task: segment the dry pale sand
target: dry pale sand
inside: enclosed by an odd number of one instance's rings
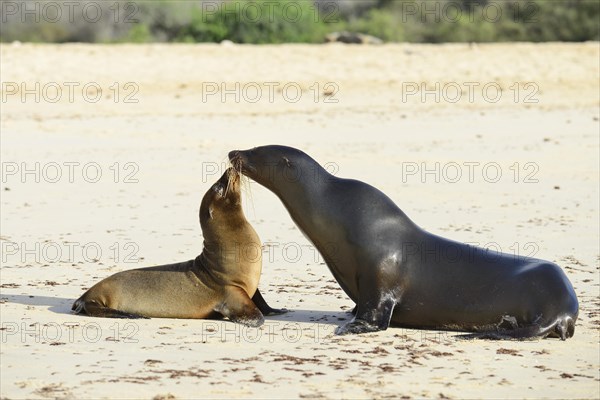
[[[571,44],[545,44],[344,46],[94,45],[0,45],[2,90],[1,131],[2,180],[1,201],[1,398],[8,398],[355,398],[599,398],[599,386],[599,64],[599,43]],[[271,305],[292,310],[284,316],[270,317],[261,329],[249,329],[224,321],[151,319],[127,321],[70,315],[71,302],[95,282],[117,271],[190,259],[200,252],[202,240],[196,214],[201,197],[222,170],[228,150],[271,143],[288,144],[304,149],[338,175],[365,180],[386,192],[413,220],[430,231],[454,239],[550,260],[562,265],[574,286],[581,304],[574,338],[567,340],[508,341],[464,340],[456,333],[399,329],[359,336],[333,337],[334,327],[348,319],[347,311],[353,306],[275,196],[253,182],[246,185],[245,212],[266,245],[260,288]],[[434,92],[423,99],[406,91],[423,83]],[[225,83],[229,94],[211,92]],[[63,90],[61,100],[54,102],[57,86]],[[502,88],[500,100],[493,102],[496,88]],[[457,87],[465,93],[454,102]],[[475,88],[471,102],[467,88]]]

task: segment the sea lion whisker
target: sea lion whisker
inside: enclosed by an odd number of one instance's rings
[[[234,179],[233,174],[232,175],[231,171],[227,171],[228,176],[227,177],[227,184],[225,190],[224,197],[227,197],[227,195],[232,184],[232,180]]]
[[[256,213],[254,205],[252,192],[251,190],[250,179],[248,178],[244,175],[240,174],[240,182],[244,195],[245,201],[250,203],[252,208],[252,209],[254,216]]]

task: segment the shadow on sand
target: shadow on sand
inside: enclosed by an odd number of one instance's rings
[[[49,311],[60,314],[71,314],[71,307],[75,299],[43,296],[25,295],[0,294],[0,298],[5,299],[9,303],[14,303],[33,306],[47,306]]]
[[[266,321],[296,322],[301,323],[313,323],[335,325],[341,324],[351,319],[351,314],[343,311],[320,311],[300,309],[290,310],[284,314],[264,317]],[[49,311],[59,314],[71,314],[71,307],[75,299],[67,298],[42,296],[26,295],[0,294],[0,298],[5,299],[7,303],[13,303],[32,306],[47,306]]]
[[[320,311],[300,309],[294,309],[285,314],[264,317],[266,321],[296,322],[303,323],[314,323],[332,325],[340,325],[352,319],[352,315],[348,312],[340,311]]]

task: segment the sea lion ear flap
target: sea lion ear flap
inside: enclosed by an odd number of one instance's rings
[[[209,207],[208,213],[209,219],[212,219],[213,217],[213,208],[211,207]]]
[[[291,163],[287,157],[282,157],[282,160],[286,163],[287,167],[291,167]]]

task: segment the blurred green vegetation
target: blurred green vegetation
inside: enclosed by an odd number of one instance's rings
[[[124,1],[27,2],[3,0],[0,20],[0,41],[7,42],[18,40],[24,42],[135,42],[218,42],[229,40],[238,43],[322,43],[327,33],[345,31],[369,34],[388,42],[438,43],[444,42],[549,41],[577,41],[600,40],[600,0],[516,0],[504,1],[482,0],[439,0],[435,1],[381,0],[278,0]]]
[[[311,1],[305,1],[282,0],[277,7],[273,1],[237,2],[226,2],[215,10],[205,7],[193,10],[191,22],[182,29],[175,39],[193,42],[219,42],[223,40],[229,40],[239,43],[252,43],[256,44],[275,43],[308,43],[323,42],[324,35],[328,32],[327,26],[315,17],[319,14]]]

